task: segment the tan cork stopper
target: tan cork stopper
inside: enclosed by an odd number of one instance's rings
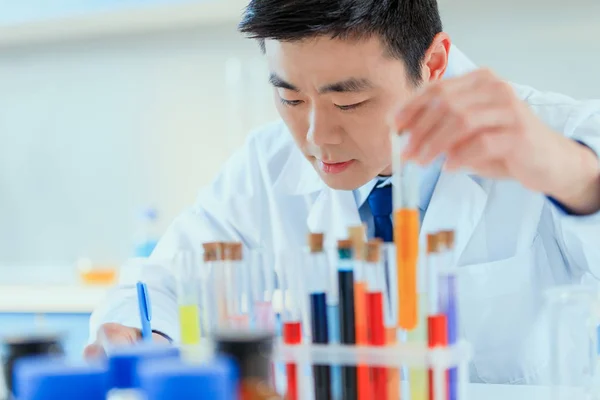
[[[450,230],[439,232],[442,237],[442,241],[445,246],[450,249],[454,248],[455,242],[455,232],[451,230]]]
[[[352,243],[354,258],[358,260],[362,260],[365,250],[365,244],[364,240],[366,229],[364,225],[357,225],[359,226],[348,227],[348,234],[349,238]]]
[[[372,263],[376,263],[380,261],[381,248],[383,243],[382,239],[374,239],[366,242],[366,253],[365,258],[367,262]]]
[[[310,233],[308,236],[308,243],[309,249],[311,253],[318,253],[323,252],[324,248],[324,234],[320,233]]]
[[[353,244],[351,240],[347,240],[347,239],[345,240],[339,240],[337,243],[338,249],[351,249],[353,248]]]
[[[219,254],[220,252],[220,247],[219,243],[205,243],[203,244],[204,252],[204,261],[206,262],[210,262],[219,260],[220,256]]]
[[[428,234],[427,237],[427,253],[430,254],[435,253],[439,251],[440,244],[442,237],[440,234]]]

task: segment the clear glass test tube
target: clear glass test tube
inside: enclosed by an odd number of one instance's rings
[[[311,333],[312,343],[323,345],[329,344],[329,336],[327,316],[327,294],[329,290],[329,268],[327,256],[323,248],[323,234],[309,234],[308,241],[308,247],[306,271],[305,275],[310,304],[311,328]],[[331,377],[331,367],[328,365],[314,365],[312,369],[314,393],[314,400],[327,400],[331,399],[332,388]]]
[[[396,245],[396,258],[399,294],[398,306],[399,314],[398,326],[404,330],[411,331],[418,327],[419,311],[417,281],[419,250],[420,210],[419,212],[420,177],[419,168],[401,157],[409,141],[409,134],[405,132],[391,132],[392,149],[393,189],[393,211],[394,241]]]
[[[552,388],[553,400],[582,399],[592,399],[593,379],[596,372],[597,348],[597,336],[596,332],[597,322],[594,310],[598,301],[598,295],[596,290],[582,285],[572,285],[553,288],[546,292],[546,298],[548,307],[550,326],[550,348],[551,360],[550,381]]]
[[[398,321],[399,315],[398,304],[399,300],[398,291],[398,283],[396,262],[397,258],[395,244],[391,243],[383,243],[382,261],[385,275],[386,287],[386,295],[383,300],[384,312],[384,323],[386,331],[386,346],[397,346],[401,332],[398,328]],[[388,368],[388,375],[387,400],[411,398],[407,385],[401,385],[402,374],[407,375],[407,368],[399,369]]]
[[[203,256],[204,262],[203,266],[204,284],[204,289],[202,297],[204,310],[203,318],[206,322],[204,325],[206,334],[213,332],[220,327],[224,326],[226,318],[224,299],[223,293],[225,288],[224,281],[223,260],[223,243],[212,242],[203,244]]]
[[[249,272],[251,284],[251,289],[253,326],[257,329],[275,331],[275,313],[273,307],[273,296],[275,285],[275,277],[274,258],[273,254],[263,249],[255,249],[250,251],[249,264]]]
[[[227,320],[226,327],[236,329],[249,329],[250,321],[249,315],[250,313],[249,305],[250,301],[249,290],[250,285],[247,268],[243,261],[243,247],[241,243],[226,243],[224,247],[224,263],[223,268],[224,272],[226,315]]]
[[[393,206],[394,210],[407,209],[419,209],[420,186],[419,181],[419,170],[417,166],[403,159],[402,155],[409,142],[410,137],[409,133],[392,131],[391,135],[392,149],[393,190]]]
[[[201,265],[197,261],[193,252],[189,251],[179,251],[175,257],[175,273],[177,285],[177,293],[180,328],[181,343],[184,345],[197,345],[200,341],[201,332],[200,325],[199,297],[200,279],[200,273]]]
[[[379,240],[373,240],[366,243],[365,262],[366,298],[367,320],[367,325],[369,333],[369,339],[368,344],[371,346],[382,347],[386,346],[387,339],[385,321],[385,312],[384,303],[387,301],[388,293],[385,275],[385,265],[382,261],[382,248],[383,242]],[[394,370],[382,367],[371,367],[370,371],[372,396],[377,399],[388,399],[388,375],[394,374]]]

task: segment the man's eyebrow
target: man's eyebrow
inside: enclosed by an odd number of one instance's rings
[[[355,92],[359,92],[374,88],[373,84],[370,80],[362,78],[350,78],[345,80],[324,86],[319,89],[319,94],[335,92],[338,93]]]
[[[270,76],[269,81],[273,86],[277,88],[281,88],[297,92],[299,92],[298,88],[292,84],[286,81],[277,75],[273,73]]]

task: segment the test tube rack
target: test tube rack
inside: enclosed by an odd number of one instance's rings
[[[312,344],[286,345],[282,341],[278,341],[275,346],[273,362],[293,363],[306,366],[313,365],[342,365],[347,366],[366,365],[370,367],[405,368],[423,368],[433,371],[434,391],[436,393],[435,400],[448,398],[446,374],[449,369],[458,368],[458,381],[457,400],[467,400],[468,370],[472,355],[472,346],[467,341],[459,341],[455,345],[430,349],[425,344],[407,343],[399,343],[393,346],[380,347],[362,346],[352,346],[335,344],[321,345]],[[300,384],[300,400],[310,400],[314,397],[309,385]],[[307,382],[307,377],[303,375],[303,368],[298,368],[298,382]],[[400,384],[407,384],[403,380]]]

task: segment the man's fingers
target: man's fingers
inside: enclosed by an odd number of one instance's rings
[[[84,353],[83,355],[85,359],[93,359],[105,356],[105,351],[102,345],[95,343],[90,345],[89,345],[84,349]]]
[[[406,129],[406,124],[415,117],[425,105],[429,104],[436,99],[451,97],[453,93],[472,90],[486,75],[481,71],[477,71],[466,75],[428,84],[411,100],[404,106],[400,110],[395,116],[395,124],[399,130]]]
[[[512,136],[504,131],[498,130],[494,132],[479,135],[464,141],[454,148],[449,152],[445,167],[450,170],[454,170],[463,167],[478,169],[482,167],[482,165],[491,163],[500,160],[502,155],[511,149],[513,140]]]
[[[139,330],[129,327],[114,323],[108,323],[103,325],[99,328],[98,335],[98,340],[106,341],[111,344],[122,344],[133,343],[139,340],[140,336]]]
[[[84,357],[88,359],[106,355],[106,349],[113,345],[125,345],[134,343],[138,341],[140,337],[140,333],[137,329],[114,323],[104,324],[98,329],[96,341],[84,349]]]
[[[425,141],[426,147],[425,152],[422,152],[418,160],[426,165],[442,153],[446,153],[456,146],[468,140],[481,133],[497,131],[511,126],[514,122],[514,117],[510,111],[504,108],[496,107],[494,108],[485,108],[479,109],[475,108],[458,115],[448,114],[436,130],[431,132]]]

